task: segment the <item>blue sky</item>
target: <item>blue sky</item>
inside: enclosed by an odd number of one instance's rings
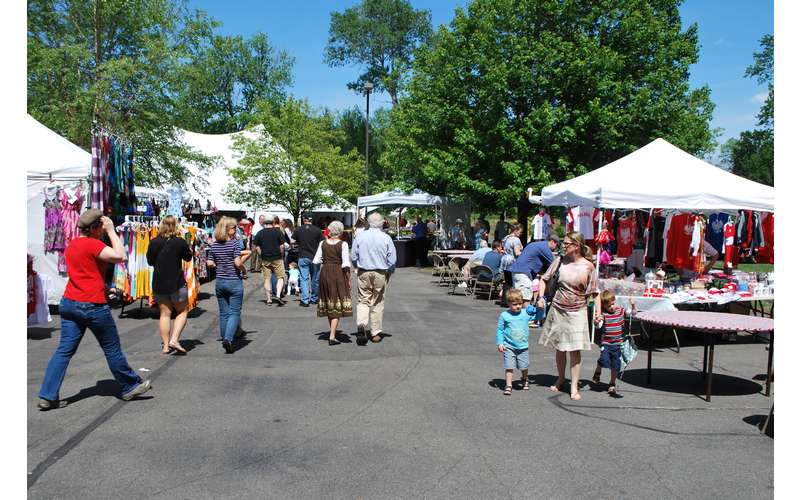
[[[744,71],[751,62],[753,53],[760,50],[758,41],[764,34],[773,33],[773,2],[766,0],[687,0],[680,9],[685,26],[695,22],[699,25],[700,49],[700,62],[691,68],[690,82],[693,88],[708,84],[712,91],[711,97],[716,105],[711,127],[724,129],[720,142],[755,127],[757,114],[767,89],[751,78],[744,78]],[[347,89],[346,84],[359,74],[360,69],[356,67],[330,68],[323,61],[323,53],[327,40],[331,11],[339,11],[356,4],[358,0],[308,0],[289,2],[257,0],[189,0],[189,6],[204,10],[224,24],[219,31],[225,34],[241,34],[246,37],[259,30],[265,32],[276,47],[288,51],[295,59],[294,84],[290,92],[299,98],[307,98],[313,106],[341,109],[364,104],[364,98]],[[415,9],[430,9],[434,26],[450,23],[456,6],[466,6],[468,0],[410,0]],[[371,98],[371,107],[390,106],[389,96],[378,93]]]

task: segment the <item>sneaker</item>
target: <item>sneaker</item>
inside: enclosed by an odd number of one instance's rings
[[[303,302],[301,301],[299,304],[300,307],[310,307],[309,303]]]
[[[48,400],[41,397],[38,404],[37,403],[37,408],[42,411],[47,411],[52,409],[59,408],[60,404],[59,400]]]
[[[122,399],[126,401],[130,401],[137,396],[147,392],[151,389],[151,384],[149,380],[145,380],[133,389],[126,393],[122,395]]]
[[[458,284],[458,287],[461,288],[467,288],[467,284],[464,282],[462,282]]]
[[[274,300],[280,308],[286,304],[286,301],[280,296],[276,296]]]
[[[229,354],[234,352],[234,349],[231,342],[226,340],[223,340],[222,345],[226,353]]]

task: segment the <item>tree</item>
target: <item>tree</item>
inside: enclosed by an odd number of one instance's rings
[[[242,130],[251,119],[259,100],[269,100],[279,104],[286,96],[286,88],[292,84],[292,68],[295,60],[285,52],[275,50],[266,35],[260,32],[245,40],[240,35],[232,36],[216,35],[204,29],[207,24],[198,19],[199,27],[192,26],[193,35],[186,40],[186,47],[190,60],[179,68],[174,82],[176,88],[175,121],[181,128],[208,133],[229,133]]]
[[[325,50],[325,61],[332,66],[343,66],[349,64],[365,65],[365,70],[356,81],[348,84],[349,88],[362,92],[364,82],[372,81],[376,91],[386,91],[390,95],[393,105],[398,104],[398,95],[404,84],[404,80],[413,58],[413,52],[416,47],[426,44],[432,33],[430,11],[413,9],[412,5],[406,0],[362,0],[361,3],[342,12],[332,12],[328,44]]]
[[[745,77],[755,77],[760,84],[768,83],[768,96],[761,108],[758,117],[758,125],[763,128],[742,132],[738,138],[733,138],[726,142],[722,148],[721,155],[723,163],[730,168],[731,172],[758,182],[774,186],[774,135],[773,131],[774,119],[773,35],[765,35],[761,40],[762,51],[754,54],[754,63],[745,70]]]
[[[525,221],[530,206],[524,194],[528,186],[537,192],[544,186],[576,176],[615,160],[660,136],[693,154],[707,154],[716,145],[709,124],[713,108],[708,87],[689,89],[689,66],[698,60],[697,25],[682,29],[677,0],[643,2],[636,0],[568,0],[557,2],[530,0],[474,0],[466,10],[457,9],[450,28],[440,27],[434,47],[417,51],[407,97],[394,109],[382,161],[385,168],[396,172],[397,179],[438,194],[467,198],[477,209],[495,212],[517,207],[520,221]]]
[[[774,186],[774,144],[773,131],[769,129],[743,131],[738,138],[731,138],[721,147],[721,156],[723,164],[729,167],[732,173],[763,184]]]
[[[369,175],[369,185],[374,193],[384,190],[391,179],[391,173],[385,170],[379,161],[385,147],[385,135],[390,123],[390,111],[384,108],[379,108],[370,116],[369,161],[368,171]],[[338,144],[342,152],[357,151],[361,156],[365,156],[365,114],[356,106],[338,113],[334,119],[334,127],[341,132],[341,140]]]
[[[242,155],[238,167],[230,169],[230,173],[235,182],[227,187],[226,195],[236,202],[258,207],[277,205],[284,207],[298,224],[302,213],[322,206],[339,204],[342,199],[354,202],[363,184],[363,160],[355,150],[344,154],[336,144],[342,140],[340,132],[334,129],[331,116],[313,112],[308,102],[289,98],[284,104],[276,104],[266,101],[260,102],[253,123],[259,125],[251,130],[256,136],[249,139],[246,135],[239,135],[234,141],[234,149]]]
[[[186,178],[185,163],[195,163],[203,170],[212,160],[192,150],[182,143],[170,117],[173,102],[169,86],[182,53],[178,42],[184,21],[188,15],[184,5],[170,0],[28,0],[28,111],[33,117],[85,149],[90,149],[91,127],[95,119],[134,144],[136,182],[148,185],[184,183]]]
[[[750,77],[755,77],[759,84],[768,84],[768,96],[761,108],[759,115],[759,120],[758,125],[771,129],[774,127],[774,72],[773,68],[774,60],[774,45],[773,35],[764,35],[760,41],[762,47],[762,51],[754,54],[754,63],[746,69],[745,76]]]

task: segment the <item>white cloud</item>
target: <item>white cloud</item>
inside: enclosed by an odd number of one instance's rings
[[[716,40],[712,43],[716,46],[721,46],[728,45],[728,41],[726,39],[722,38]]]
[[[763,93],[758,93],[751,97],[751,102],[758,104],[763,104],[766,100],[768,96],[768,92],[761,92]]]

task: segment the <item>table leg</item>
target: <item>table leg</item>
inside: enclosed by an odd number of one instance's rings
[[[708,350],[708,339],[707,334],[703,334],[704,347],[703,362],[702,375],[704,379],[707,377],[707,372]]]
[[[651,383],[651,374],[652,352],[652,344],[653,342],[652,337],[649,333],[647,334],[648,340],[648,348],[647,371],[647,384],[650,385]],[[646,332],[644,328],[644,324],[642,322],[642,329]]]
[[[773,342],[774,334],[774,330],[769,332],[769,344],[768,365],[767,369],[766,390],[766,396],[770,396],[771,382],[772,375],[773,353],[773,349],[774,345]]]
[[[680,351],[680,346],[678,337],[675,328],[672,328],[672,330],[676,344],[676,348],[678,349],[676,351],[679,355]]]
[[[711,395],[713,375],[714,348],[714,334],[709,334],[709,354],[708,369],[706,391],[706,401],[709,402],[711,401]]]

